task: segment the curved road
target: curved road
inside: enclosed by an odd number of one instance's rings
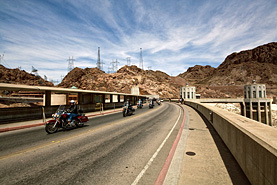
[[[0,184],[104,184],[154,184],[155,181],[164,163],[178,132],[184,116],[181,108],[174,104],[165,103],[161,106],[157,106],[153,109],[149,110],[147,106],[140,110],[136,110],[135,115],[123,118],[121,113],[117,113],[90,119],[85,127],[66,131],[61,131],[55,134],[49,135],[44,131],[44,127],[38,127],[10,132],[0,134]],[[173,130],[170,136],[147,170],[142,174],[141,178],[136,181],[135,180],[155,153],[160,146],[165,140],[172,128]]]

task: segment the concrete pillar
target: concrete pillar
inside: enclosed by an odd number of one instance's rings
[[[257,117],[258,117],[257,120],[257,121],[261,122],[261,110],[260,101],[258,101]]]
[[[253,110],[252,101],[250,101],[249,104],[249,109],[250,115],[250,119],[253,119]]]
[[[51,106],[51,91],[45,91],[45,104],[46,108],[47,106]]]
[[[84,104],[83,99],[83,94],[79,92],[78,95],[78,104],[80,105]]]
[[[265,124],[269,125],[269,120],[268,113],[269,115],[268,110],[268,103],[266,102],[264,102],[265,106]]]
[[[272,111],[271,104],[272,104],[270,99],[269,108],[269,125],[272,126]]]
[[[69,94],[67,92],[66,97],[66,105],[69,105]]]
[[[113,103],[113,96],[114,95],[110,94],[110,103]]]
[[[241,114],[242,116],[246,116],[246,109],[245,102],[241,102],[243,103],[240,103],[241,109]]]
[[[91,102],[93,105],[94,101],[94,94],[90,94],[91,98]]]

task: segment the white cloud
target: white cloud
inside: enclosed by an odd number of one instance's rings
[[[146,66],[152,66],[152,70],[159,69],[174,75],[181,73],[189,67],[200,63],[211,65],[215,67],[221,63],[228,54],[245,49],[250,49],[262,44],[277,40],[277,10],[276,2],[272,0],[266,1],[257,0],[253,1],[206,1],[202,3],[195,1],[180,1],[176,2],[158,1],[129,1],[123,2],[85,0],[81,1],[68,1],[66,5],[63,1],[55,2],[54,6],[46,1],[30,1],[26,2],[16,1],[5,1],[0,11],[1,26],[0,35],[0,52],[6,51],[5,61],[13,68],[20,66],[27,69],[34,66],[40,69],[40,73],[51,74],[51,78],[58,79],[67,72],[67,60],[69,56],[75,56],[75,66],[83,67],[96,67],[97,53],[97,48],[101,46],[101,57],[104,61],[106,71],[112,60],[118,59],[120,62],[119,66],[126,64],[126,57],[131,57],[132,63],[138,65],[140,48],[143,48],[143,55]],[[51,66],[61,69],[52,75]]]

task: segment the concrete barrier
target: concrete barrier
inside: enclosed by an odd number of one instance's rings
[[[7,124],[13,122],[26,121],[28,120],[41,119],[43,118],[42,111],[42,107],[38,106],[40,107],[23,107],[5,108],[1,108],[0,111],[0,124]],[[78,105],[85,113],[88,112],[100,111],[101,110],[96,110],[96,104],[87,104],[83,105]],[[117,103],[110,103],[104,104],[104,110],[105,110],[123,107],[123,103],[119,102],[115,102]],[[47,118],[52,116],[51,115],[58,109],[59,106],[47,106],[49,107],[45,107],[45,114]]]
[[[199,111],[213,126],[233,155],[244,172],[251,183],[252,184],[269,184],[273,185],[277,184],[277,130],[274,128],[269,126],[239,115],[223,110],[219,108],[210,106],[195,102],[190,101],[186,101],[185,104],[189,105]]]

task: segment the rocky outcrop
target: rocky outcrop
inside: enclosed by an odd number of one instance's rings
[[[201,94],[202,97],[243,97],[243,85],[252,83],[253,79],[258,83],[262,83],[267,85],[267,92],[268,97],[277,96],[277,41],[272,43],[266,44],[255,48],[251,50],[242,51],[238,53],[234,53],[226,57],[226,58],[222,64],[216,68],[213,68],[209,66],[201,66],[197,65],[193,67],[188,69],[185,73],[180,74],[179,77],[181,77],[192,84],[198,86],[197,93]]]
[[[208,65],[204,66],[198,65],[193,66],[195,67],[189,67],[187,71],[183,73],[178,75],[178,76],[187,80],[187,82],[192,83],[194,84],[199,82],[202,81],[210,76],[214,73],[215,70],[216,69]]]
[[[277,42],[273,42],[265,45],[260,46],[251,50],[243,51],[238,53],[234,53],[226,57],[223,63],[217,68],[212,76],[204,82],[209,85],[239,85],[252,83],[253,80],[256,80],[257,83],[262,83],[266,84],[270,86],[277,85]]]
[[[179,96],[179,87],[185,85],[185,81],[179,77],[172,77],[163,72],[159,71],[147,70],[143,70],[135,66],[125,66],[121,68],[114,74],[107,74],[97,68],[88,68],[84,69],[76,68],[69,73],[63,80],[59,86],[68,88],[74,85],[78,88],[83,89],[99,91],[105,91],[126,93],[130,93],[132,85],[137,85],[140,89],[140,94],[159,94],[163,98],[173,98]]]
[[[26,71],[18,69],[9,69],[5,67],[2,65],[0,65],[0,83],[4,83],[21,84],[29,85],[42,86],[53,86],[55,85],[51,82],[45,80],[39,76],[37,76],[33,74],[27,73]]]

